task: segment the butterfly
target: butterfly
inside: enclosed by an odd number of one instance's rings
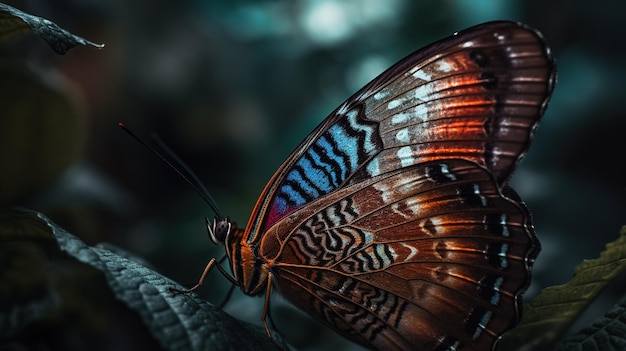
[[[194,290],[215,267],[250,296],[266,294],[262,319],[268,335],[272,336],[266,322],[270,293],[277,290],[294,305],[360,345],[376,350],[485,350],[493,348],[500,336],[519,322],[522,294],[528,287],[533,263],[540,249],[527,208],[507,182],[526,151],[556,82],[556,65],[547,46],[538,31],[519,23],[500,21],[477,25],[430,45],[406,57],[370,82],[336,109],[292,152],[265,186],[244,229],[222,216],[207,225],[212,242],[224,245],[233,275],[212,258]]]

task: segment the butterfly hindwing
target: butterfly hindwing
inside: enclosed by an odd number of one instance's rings
[[[429,162],[378,177],[366,184],[353,185],[313,202],[319,212],[311,213],[305,209],[295,212],[277,228],[289,232],[279,251],[274,255],[278,289],[297,306],[364,345],[381,349],[415,350],[418,344],[425,350],[442,346],[442,339],[464,345],[478,345],[476,350],[492,344],[499,335],[517,321],[517,294],[527,286],[530,247],[535,245],[524,209],[518,204],[502,195],[493,178],[485,169],[465,160],[450,160],[445,162]],[[444,177],[432,176],[443,172]]]

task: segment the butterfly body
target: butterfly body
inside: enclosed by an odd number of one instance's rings
[[[554,63],[538,32],[513,22],[493,22],[470,28],[408,56],[360,90],[323,121],[284,162],[264,189],[243,231],[224,219],[216,241],[225,243],[234,279],[246,294],[257,295],[277,290],[293,304],[359,344],[378,350],[483,350],[492,348],[499,336],[517,323],[520,315],[520,295],[529,284],[531,266],[539,250],[528,210],[506,182],[527,148],[553,88],[555,77]]]

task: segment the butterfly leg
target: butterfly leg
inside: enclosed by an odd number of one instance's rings
[[[275,339],[274,339],[272,335],[268,324],[266,320],[269,315],[269,310],[270,296],[272,287],[272,283],[273,277],[272,273],[269,273],[268,276],[263,311],[261,318],[263,324],[267,335],[270,339],[280,350],[284,351],[287,349],[282,345]]]
[[[186,294],[194,291],[198,288],[203,284],[204,280],[210,271],[214,266],[230,281],[234,284],[238,286],[238,282],[229,274],[224,269],[218,262],[214,257],[208,263],[205,268],[199,280],[196,285],[189,289],[185,289],[169,288],[169,290],[174,292]]]

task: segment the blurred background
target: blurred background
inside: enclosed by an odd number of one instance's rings
[[[557,87],[530,150],[511,182],[533,212],[536,231],[543,248],[536,263],[528,298],[535,296],[541,288],[567,281],[578,262],[596,256],[626,222],[626,191],[623,172],[626,167],[626,119],[623,115],[626,44],[625,5],[605,0],[536,1],[286,0],[258,1],[70,0],[3,1],[31,14],[50,19],[74,34],[107,46],[100,50],[80,46],[59,57],[35,35],[24,35],[2,46],[3,52],[27,64],[19,74],[1,77],[1,105],[11,103],[24,116],[15,121],[0,115],[5,135],[12,135],[16,146],[5,147],[0,196],[1,206],[22,206],[41,211],[90,244],[109,242],[149,261],[156,270],[180,282],[193,285],[210,258],[223,256],[224,250],[211,244],[204,227],[204,216],[213,216],[208,207],[180,177],[117,127],[120,120],[144,139],[156,132],[200,178],[218,202],[221,209],[243,227],[265,183],[290,152],[333,109],[379,73],[414,50],[464,28],[486,21],[499,19],[518,20],[541,30],[557,61],[559,74]],[[273,316],[278,329],[300,350],[333,349],[360,350],[287,305],[280,296],[272,296]],[[63,113],[48,115],[49,103],[16,88],[26,75],[39,77],[43,88],[64,96]],[[264,300],[243,296],[238,290],[225,309],[239,319],[259,321]],[[215,272],[199,293],[216,304],[221,302],[230,283]],[[622,279],[590,310],[588,318],[594,319],[613,305],[626,288]]]

